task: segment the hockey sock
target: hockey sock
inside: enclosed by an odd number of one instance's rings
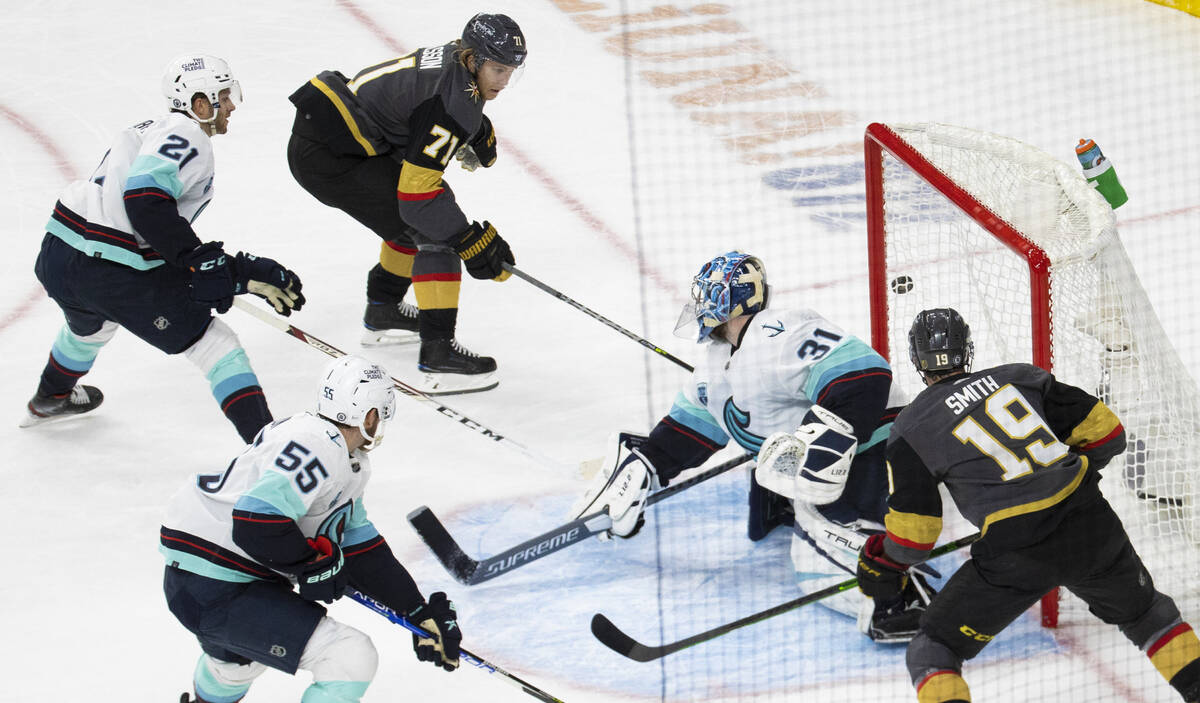
[[[90,335],[80,336],[71,331],[68,325],[64,324],[54,342],[46,365],[41,375],[37,393],[46,396],[60,396],[70,391],[81,377],[89,371],[103,346],[111,340],[118,328],[115,322],[105,322],[98,331]]]
[[[432,249],[421,251],[414,261],[413,288],[419,310],[419,330],[421,340],[440,339],[450,339],[454,337],[461,280],[460,259],[451,249]]]
[[[958,671],[948,670],[941,670],[932,672],[916,684],[918,703],[969,703],[970,697],[968,686]]]
[[[244,697],[254,679],[267,669],[264,664],[256,662],[244,665],[218,660],[203,653],[197,663],[193,679],[194,690],[198,698],[206,703],[235,703]]]
[[[1162,676],[1188,700],[1194,700],[1186,696],[1200,694],[1200,642],[1190,625],[1185,622],[1180,622],[1146,648],[1146,654]]]
[[[213,395],[224,413],[245,442],[250,443],[261,428],[273,420],[258,380],[251,367],[246,355],[233,331],[220,319],[214,318],[203,336],[185,351],[185,355],[200,368],[210,383]]]
[[[413,263],[417,250],[413,248],[404,247],[394,242],[386,241],[381,244],[380,261],[369,272],[367,282],[367,296],[369,300],[377,302],[400,302],[410,287],[412,280]]]

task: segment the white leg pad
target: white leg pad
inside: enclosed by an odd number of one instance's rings
[[[868,536],[854,528],[858,525],[844,526],[824,518],[812,505],[795,500],[794,505],[797,525],[810,539],[794,534],[791,547],[791,556],[802,593],[811,593],[854,577],[857,565],[858,553]],[[817,601],[821,605],[856,619],[868,599],[857,588]],[[870,525],[882,531],[882,526]]]
[[[378,653],[370,638],[361,631],[325,616],[319,623],[309,640],[300,658],[299,667],[312,673],[315,682],[360,682],[366,685],[372,681],[378,666]]]

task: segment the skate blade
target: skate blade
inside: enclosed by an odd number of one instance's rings
[[[421,372],[420,377],[420,382],[414,386],[427,395],[434,396],[461,394],[488,391],[498,386],[499,380],[494,372],[473,375],[461,374]]]
[[[44,425],[82,417],[88,415],[91,411],[80,413],[70,413],[48,416],[37,416],[26,410],[24,416],[18,424],[18,427],[25,428]]]
[[[419,333],[406,330],[377,330],[365,329],[360,341],[362,347],[396,346],[420,343]]]

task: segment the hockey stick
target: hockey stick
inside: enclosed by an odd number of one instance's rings
[[[547,703],[565,703],[559,699],[497,666],[475,655],[464,648],[460,648],[460,656],[466,662],[491,674],[497,674],[506,682],[520,688],[531,696]],[[421,637],[433,637],[430,633],[405,618],[387,606],[354,589],[347,589],[346,595],[380,615]]]
[[[595,614],[591,622],[592,633],[604,645],[624,656],[639,662],[650,662],[690,647],[716,638],[743,627],[751,625],[856,587],[858,580],[853,578],[828,587],[676,642],[657,646],[646,645],[638,642],[621,630],[602,614]],[[976,541],[981,535],[976,533],[945,544],[932,550],[927,560],[955,551]]]
[[[435,411],[492,440],[506,445],[518,451],[542,465],[559,468],[563,465],[520,444],[490,429],[460,412],[441,403],[433,397],[408,384],[393,377],[392,380],[396,389],[405,395],[432,407]],[[347,355],[342,350],[295,327],[273,314],[240,298],[234,298],[234,305],[263,322],[335,358]]]
[[[546,284],[527,274],[511,264],[502,263],[504,269],[584,313],[674,363],[690,372],[694,370],[692,366],[678,358],[644,338],[639,336],[578,302]]]
[[[468,556],[429,508],[422,506],[409,513],[408,520],[445,568],[457,581],[465,585],[476,585],[542,558],[609,529],[613,523],[605,510],[581,517],[521,543],[496,555],[479,560]],[[746,454],[729,460],[706,470],[686,480],[671,485],[649,496],[646,501],[646,506],[652,505],[695,485],[743,464],[752,459],[753,455]]]

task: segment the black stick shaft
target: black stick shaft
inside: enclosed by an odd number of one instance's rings
[[[511,264],[503,263],[503,268],[522,279],[593,318],[672,362],[690,372],[694,370],[692,366],[678,358],[644,338],[603,316],[552,287],[527,274]]]

